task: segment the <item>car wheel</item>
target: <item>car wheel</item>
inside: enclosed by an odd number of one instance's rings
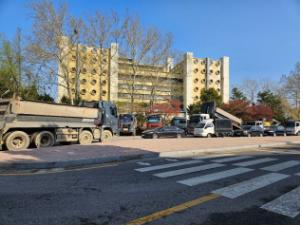
[[[177,138],[181,138],[182,137],[181,134],[177,134]]]
[[[262,137],[263,137],[263,134],[261,132],[259,136]]]
[[[158,137],[158,135],[157,134],[153,134],[152,138],[155,139],[159,138]]]
[[[287,136],[285,132],[283,135],[283,136]]]
[[[247,137],[251,137],[251,134],[249,133],[248,132]]]
[[[276,133],[274,133],[273,136],[276,137]]]
[[[207,138],[211,138],[211,134],[209,132],[207,135]]]

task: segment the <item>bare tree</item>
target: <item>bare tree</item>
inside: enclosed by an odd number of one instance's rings
[[[255,80],[249,79],[247,79],[242,82],[241,88],[243,91],[245,95],[249,100],[252,103],[254,103],[256,100],[257,93],[259,92],[259,85],[257,81]]]
[[[284,75],[282,76],[281,81],[281,89],[280,91],[281,95],[294,103],[296,109],[299,109],[300,105],[300,63],[297,63],[294,70],[290,72],[288,76]]]
[[[137,78],[142,70],[142,66],[152,62],[156,63],[161,61],[164,54],[157,50],[156,52],[156,47],[159,47],[159,43],[161,38],[161,34],[157,29],[153,28],[145,28],[141,25],[139,17],[132,17],[128,16],[124,23],[124,41],[122,47],[122,52],[125,57],[129,59],[128,63],[130,68],[130,77],[128,81],[128,86],[130,101],[130,111],[133,112],[134,110],[134,102],[136,95],[136,91],[138,86],[136,86]],[[162,57],[155,56],[155,54],[162,54]],[[165,47],[160,50],[164,51]]]
[[[75,19],[68,14],[68,9],[66,5],[60,4],[58,8],[55,8],[54,4],[50,1],[38,1],[32,3],[30,6],[32,11],[33,27],[32,34],[28,48],[28,52],[32,62],[39,68],[39,73],[44,75],[44,79],[48,79],[52,83],[57,83],[58,87],[62,87],[67,93],[68,98],[73,105],[74,103],[74,99],[77,98],[77,92],[75,96],[73,93],[73,85],[75,81],[72,80],[74,74],[77,81],[81,72],[78,65],[76,70],[71,70],[69,66],[70,61],[70,56],[77,51],[75,48],[79,42],[82,23],[81,19]],[[75,56],[79,56],[77,52]]]

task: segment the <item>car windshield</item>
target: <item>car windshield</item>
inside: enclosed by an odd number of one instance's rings
[[[259,131],[263,129],[259,126],[253,126],[249,129],[255,131]]]
[[[277,128],[277,126],[270,126],[269,129],[272,130],[276,130]]]
[[[277,130],[284,130],[284,127],[283,126],[279,126],[278,125]]]
[[[153,123],[156,122],[160,122],[160,117],[158,116],[150,116],[147,118],[147,122]]]
[[[245,125],[241,127],[243,128],[241,129],[246,130],[248,130],[253,126],[249,125]]]
[[[121,121],[126,122],[132,122],[133,121],[133,117],[130,115],[121,115],[120,118]]]

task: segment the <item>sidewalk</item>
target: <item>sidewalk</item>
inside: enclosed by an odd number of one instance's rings
[[[248,138],[244,137],[236,138],[193,138],[171,139],[142,139],[138,137],[128,137],[116,138],[109,142],[103,144],[99,143],[86,146],[76,145],[57,146],[48,148],[38,149],[30,149],[20,152],[12,152],[4,151],[0,152],[0,169],[11,169],[56,168],[61,168],[69,166],[73,166],[112,162],[122,161],[141,158],[158,156],[165,157],[183,157],[200,154],[214,152],[232,150],[244,148],[255,148],[263,146],[286,145],[290,143],[299,143],[299,137],[295,136],[291,137],[263,137]]]

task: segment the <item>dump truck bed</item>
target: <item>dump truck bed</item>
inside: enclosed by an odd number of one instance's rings
[[[58,117],[81,118],[97,118],[98,116],[98,109],[96,108],[81,107],[73,106],[58,104],[53,104],[37,102],[30,101],[10,100],[9,105],[10,103],[10,108],[9,112],[13,114],[21,115],[48,116]],[[6,106],[2,106],[3,109]],[[1,100],[0,102],[0,107],[1,105]]]

